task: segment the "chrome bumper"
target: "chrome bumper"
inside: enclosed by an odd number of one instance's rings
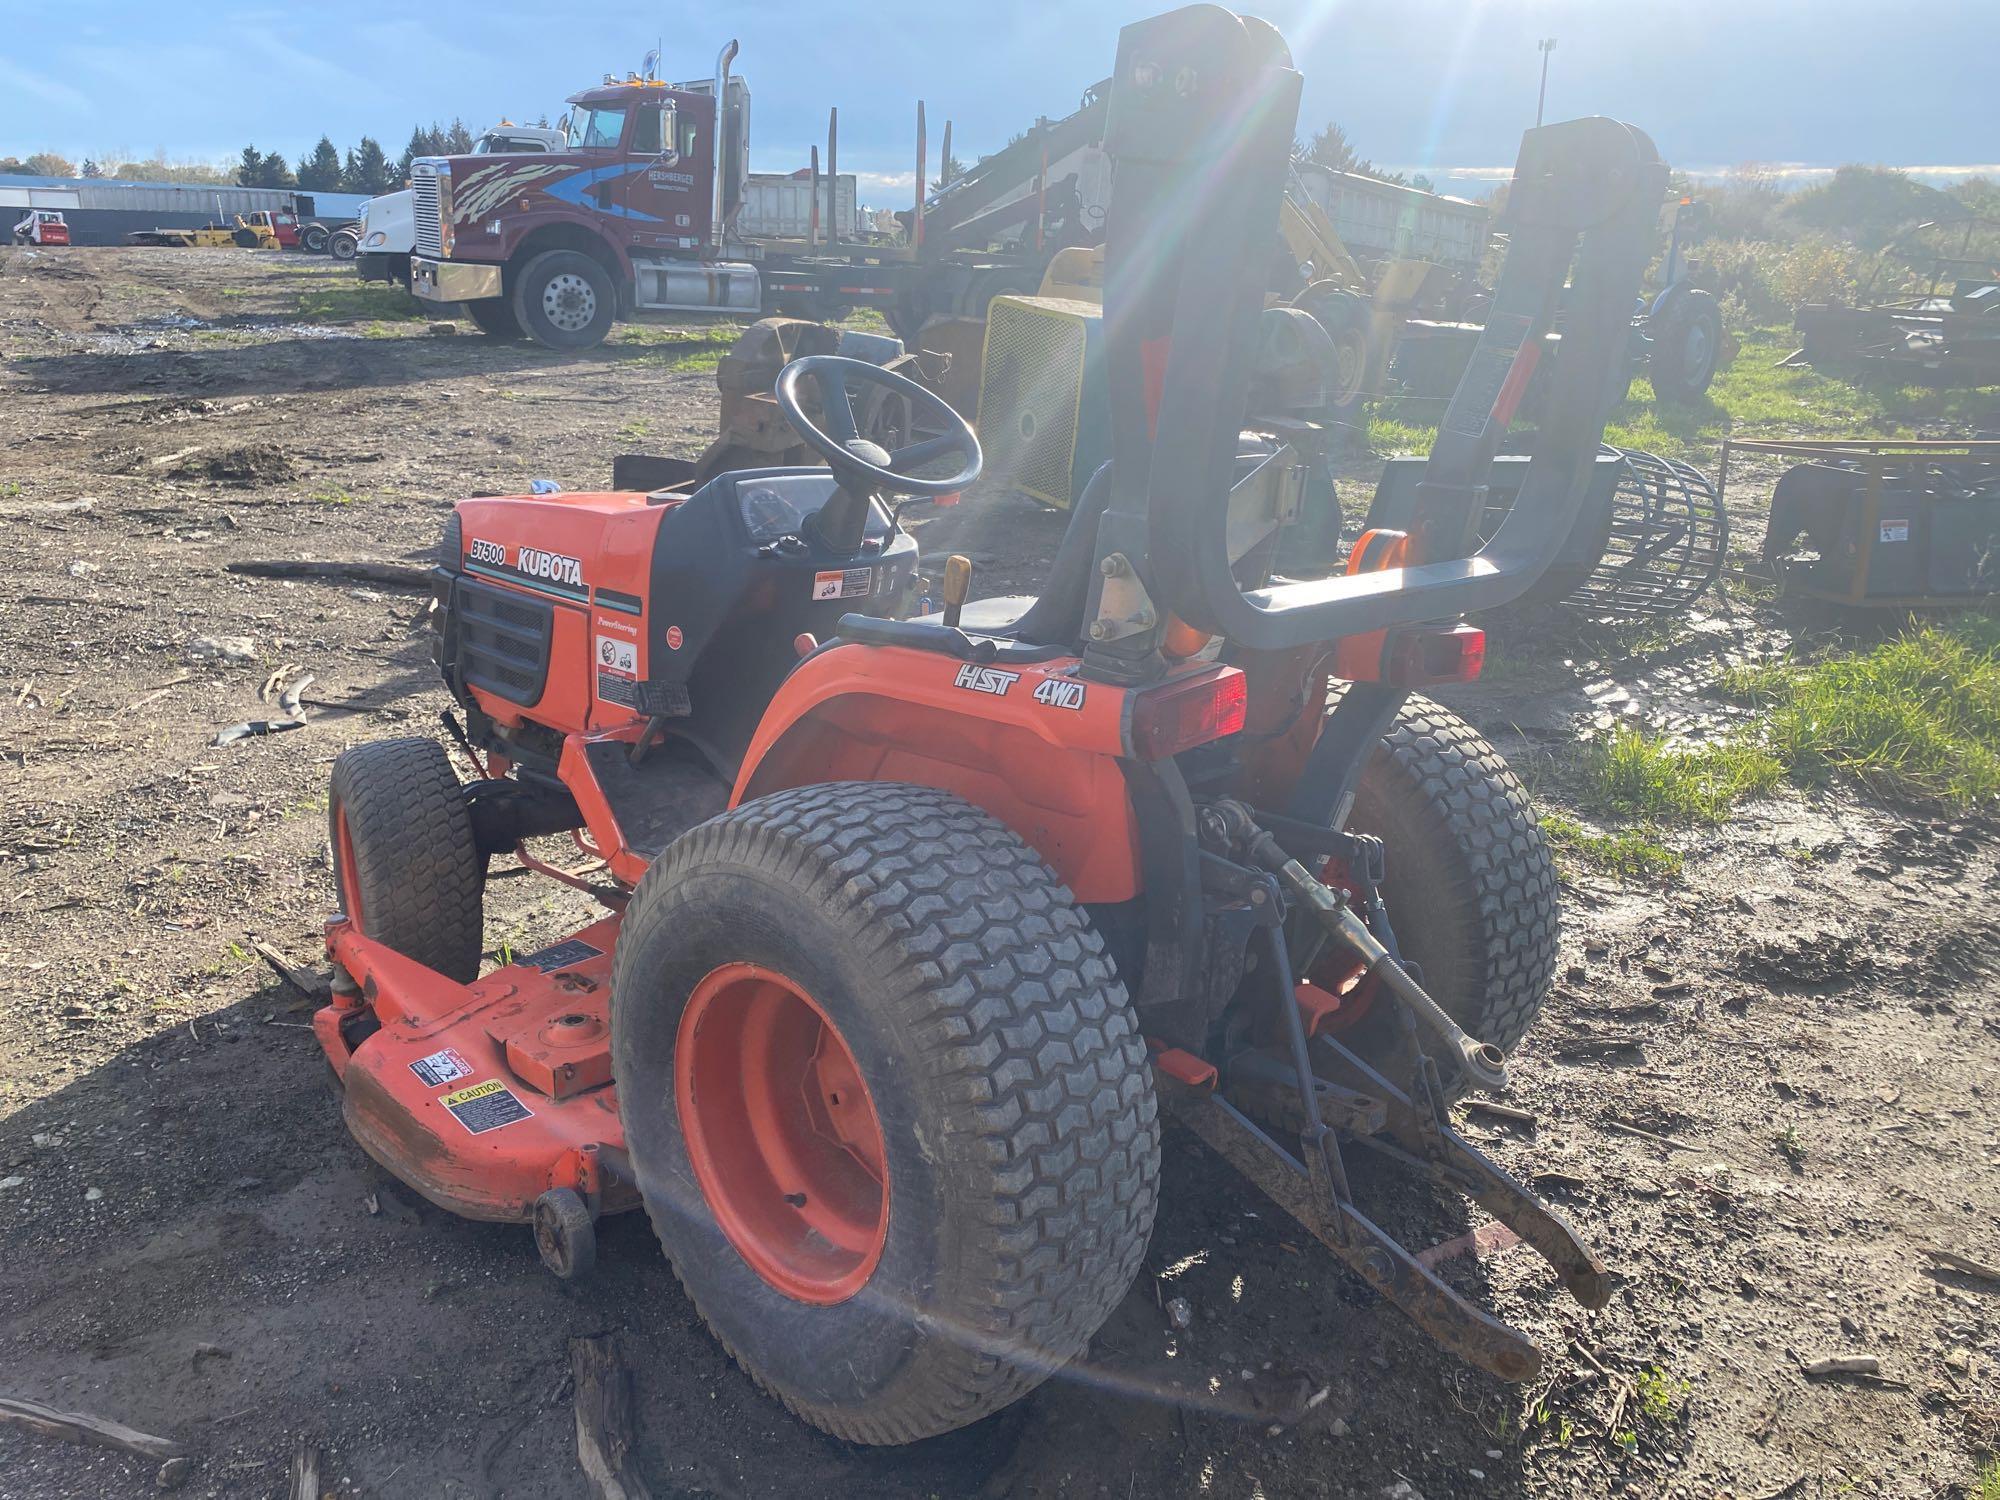
[[[496,298],[502,296],[502,274],[500,265],[442,261],[412,256],[410,291],[419,298],[439,302],[460,302]]]

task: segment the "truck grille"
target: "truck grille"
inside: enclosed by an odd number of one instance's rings
[[[509,590],[461,577],[455,584],[457,666],[465,683],[524,706],[533,706],[542,695],[546,679],[554,620],[553,606]]]
[[[435,168],[422,163],[412,165],[411,187],[413,192],[414,230],[414,248],[418,254],[442,258],[443,246],[439,181]]]

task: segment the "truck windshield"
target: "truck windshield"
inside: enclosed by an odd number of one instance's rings
[[[580,107],[573,113],[569,135],[569,143],[572,148],[614,148],[619,145],[624,127],[625,111],[621,108],[598,108]]]

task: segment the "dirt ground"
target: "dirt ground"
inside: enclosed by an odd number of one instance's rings
[[[544,1273],[524,1230],[459,1222],[392,1184],[346,1136],[305,1002],[248,951],[259,940],[308,965],[332,900],[323,842],[326,772],[339,749],[374,736],[434,732],[439,708],[418,592],[350,581],[274,581],[224,572],[232,559],[426,560],[453,498],[547,479],[599,486],[617,450],[696,454],[715,421],[712,371],[650,342],[565,357],[411,323],[302,320],[299,296],[352,273],[328,263],[230,252],[0,250],[0,535],[8,565],[0,655],[0,1393],[111,1418],[187,1445],[183,1494],[273,1495],[301,1438],[314,1442],[339,1493],[374,1496],[579,1496],[566,1340],[615,1330],[638,1376],[643,1466],[657,1495],[1348,1496],[1936,1497],[1967,1494],[1976,1457],[2000,1440],[2000,1284],[1932,1266],[1931,1247],[2000,1263],[2000,932],[1991,826],[1906,820],[1837,792],[1764,802],[1690,845],[1686,880],[1661,888],[1566,872],[1563,984],[1515,1067],[1528,1127],[1469,1113],[1466,1129],[1567,1211],[1621,1279],[1608,1309],[1584,1313],[1522,1249],[1455,1259],[1453,1280],[1539,1339],[1550,1370],[1527,1391],[1461,1369],[1192,1140],[1169,1133],[1162,1209],[1143,1276],[1081,1363],[992,1421],[907,1451],[859,1451],[816,1436],[759,1395],[702,1330],[638,1215],[606,1224],[598,1277],[568,1288]],[[1674,642],[1616,660],[1529,638],[1499,645],[1508,673],[1452,699],[1559,802],[1558,752],[1597,718],[1708,713],[1698,689],[1720,661],[1782,640],[1778,620],[1720,598]],[[0,1496],[153,1495],[159,1464],[0,1428]],[[926,555],[969,549],[990,592],[1032,583],[1061,520],[997,499],[922,523]],[[1407,1244],[1448,1242],[1484,1218],[1365,1172],[1362,1196]],[[488,896],[491,943],[555,936],[573,910],[532,880],[496,880]],[[220,727],[280,714],[258,691],[279,668],[310,675],[304,730],[212,747]],[[1880,1357],[1880,1380],[1807,1380],[1801,1362],[1849,1352]],[[197,657],[198,638],[248,637],[242,664]],[[1731,485],[1746,524],[1768,499],[1770,474]]]

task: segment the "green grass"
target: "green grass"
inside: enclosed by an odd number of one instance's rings
[[[1650,825],[1607,832],[1597,832],[1570,818],[1557,814],[1544,814],[1540,820],[1542,830],[1557,857],[1559,867],[1570,859],[1628,880],[1664,882],[1679,878],[1683,869],[1683,856],[1660,842]]]
[[[745,330],[745,325],[733,322],[716,322],[693,326],[674,324],[629,323],[618,325],[607,342],[615,347],[635,347],[714,344],[726,346],[735,342]]]
[[[635,362],[650,367],[658,367],[676,371],[715,371],[728,350],[721,347],[697,347],[683,350],[666,349],[643,356]]]
[[[355,504],[362,498],[342,488],[337,487],[312,492],[309,497],[313,501],[320,504],[345,507]]]
[[[1687,747],[1634,728],[1621,727],[1585,746],[1581,757],[1586,804],[1593,812],[1666,824],[1720,823],[1739,800],[1771,793],[1785,777],[1785,766],[1762,746],[1747,740],[1732,740]]]
[[[1604,441],[1713,467],[1723,437],[1849,437],[1906,436],[1919,428],[1953,427],[1968,431],[1990,424],[1991,396],[1975,390],[1942,390],[1874,374],[1858,382],[1806,368],[1776,368],[1797,345],[1789,327],[1767,327],[1744,332],[1736,358],[1719,372],[1705,400],[1693,408],[1659,406],[1645,377],[1635,380],[1627,399],[1612,410]],[[1428,453],[1446,404],[1442,399],[1403,398],[1378,402],[1369,425],[1369,444],[1376,452]]]
[[[300,288],[296,294],[298,316],[305,320],[315,322],[388,322],[421,319],[431,315],[424,304],[394,284],[345,279]]]
[[[1970,1500],[2000,1500],[2000,1459],[1995,1459],[1982,1466],[1975,1477]]]
[[[1844,774],[1893,800],[1964,810],[2000,801],[2000,619],[1966,616],[1942,625],[1928,625],[1865,652],[1817,661],[1735,669],[1722,680],[1723,695],[1765,712],[1763,738],[1768,751],[1794,780],[1813,785]]]

